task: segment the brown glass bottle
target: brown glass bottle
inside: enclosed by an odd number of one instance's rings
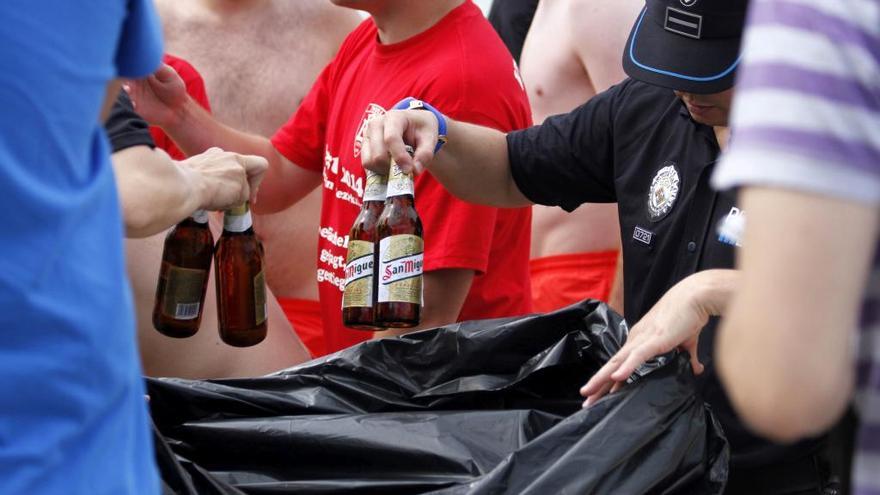
[[[406,328],[417,326],[420,322],[421,309],[423,298],[423,256],[424,248],[422,224],[414,205],[414,186],[412,174],[404,174],[397,165],[392,161],[388,182],[387,196],[384,208],[377,225],[377,236],[379,240],[379,255],[376,314],[376,324],[381,327]]]
[[[155,329],[166,336],[178,338],[190,337],[198,331],[201,320],[214,246],[213,236],[208,225],[208,216],[206,211],[199,210],[173,228],[166,236],[157,286],[152,321]]]
[[[266,294],[262,247],[253,230],[251,214],[246,203],[224,213],[224,230],[215,248],[215,264],[219,334],[222,340],[227,344],[238,347],[254,346],[265,339],[267,331],[267,313]]]
[[[377,278],[373,275],[378,264],[377,233],[377,221],[384,208],[387,188],[387,177],[367,170],[362,209],[350,229],[345,271],[346,280],[343,294],[342,313],[343,323],[346,327],[364,330],[376,330],[374,309],[377,295]]]

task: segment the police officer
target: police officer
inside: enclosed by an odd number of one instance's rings
[[[368,143],[363,152],[365,167],[386,172],[388,153],[404,167],[426,168],[451,191],[466,201],[503,207],[537,204],[558,206],[570,212],[586,202],[618,202],[624,255],[626,319],[636,323],[630,336],[660,335],[668,340],[664,348],[654,340],[654,350],[618,356],[601,378],[590,383],[583,392],[593,399],[620,386],[629,373],[610,375],[624,363],[632,369],[641,361],[681,343],[675,336],[704,327],[698,346],[696,336],[685,342],[703,395],[723,425],[731,445],[731,469],[727,493],[769,494],[820,493],[827,477],[817,457],[823,439],[812,439],[793,445],[776,445],[752,435],[735,415],[714,371],[712,352],[717,317],[739,278],[733,268],[737,236],[716,227],[733,223],[741,214],[733,192],[716,192],[709,186],[714,164],[727,139],[727,124],[747,0],[648,0],[630,34],[622,60],[629,78],[569,113],[549,118],[542,125],[504,135],[494,130],[449,120],[427,102],[411,106],[412,110],[391,112],[369,124]],[[404,139],[417,148],[413,160],[404,149]]]

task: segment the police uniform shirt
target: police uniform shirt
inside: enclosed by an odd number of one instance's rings
[[[573,210],[583,203],[618,202],[624,261],[625,318],[633,325],[678,281],[698,271],[715,268],[733,268],[736,240],[719,234],[717,228],[726,218],[740,215],[734,191],[718,192],[710,188],[710,179],[719,150],[712,127],[693,122],[684,104],[670,90],[628,79],[566,114],[550,117],[541,125],[508,134],[507,143],[512,176],[521,192],[534,203]],[[781,458],[791,458],[808,453],[812,446],[783,447],[772,445],[749,434],[736,417],[719,383],[710,357],[717,321],[713,320],[701,333],[699,355],[707,370],[699,379],[702,394],[722,423],[731,443],[734,465],[741,467],[765,464]],[[571,235],[591,235],[587,232],[572,232]]]

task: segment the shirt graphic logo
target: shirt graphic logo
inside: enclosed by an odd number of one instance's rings
[[[678,196],[680,179],[678,172],[675,166],[672,162],[665,162],[668,164],[659,170],[652,181],[648,197],[648,207],[650,220],[655,222],[665,217],[672,208]]]
[[[374,117],[383,115],[387,111],[382,107],[371,102],[367,107],[362,118],[362,121],[355,136],[353,148],[354,157],[359,157],[364,141],[364,137],[369,121]]]
[[[696,4],[698,0],[680,0],[680,2],[683,6],[687,7],[691,7],[695,5]]]
[[[633,232],[633,233],[633,239],[634,239],[647,245],[651,245],[654,233],[636,225]]]
[[[742,236],[744,232],[746,219],[744,211],[736,207],[732,207],[727,216],[719,223],[717,231],[719,242],[739,247],[741,247]]]

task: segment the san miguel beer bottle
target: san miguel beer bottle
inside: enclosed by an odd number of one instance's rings
[[[412,174],[406,174],[392,161],[388,182],[387,196],[384,209],[378,221],[377,232],[379,243],[378,295],[376,309],[376,324],[381,327],[402,328],[413,327],[419,325],[423,293],[423,258],[424,248],[422,223],[414,207],[414,186]]]
[[[256,345],[266,337],[267,329],[267,306],[262,247],[255,234],[252,225],[252,219],[247,202],[224,213],[224,230],[215,248],[215,263],[219,333],[222,340],[229,345],[240,347]]]
[[[375,268],[378,264],[377,233],[377,223],[385,204],[387,184],[387,177],[367,170],[366,177],[366,186],[363,199],[363,206],[350,231],[345,271],[345,286],[343,295],[342,312],[343,324],[347,327],[358,329],[371,330],[376,329],[374,309],[376,301],[378,279],[374,275]]]
[[[185,338],[194,335],[198,330],[201,320],[214,246],[213,236],[208,225],[208,214],[203,210],[198,210],[190,217],[176,225],[167,235],[165,239],[152,319],[154,327],[164,335],[177,338]]]

